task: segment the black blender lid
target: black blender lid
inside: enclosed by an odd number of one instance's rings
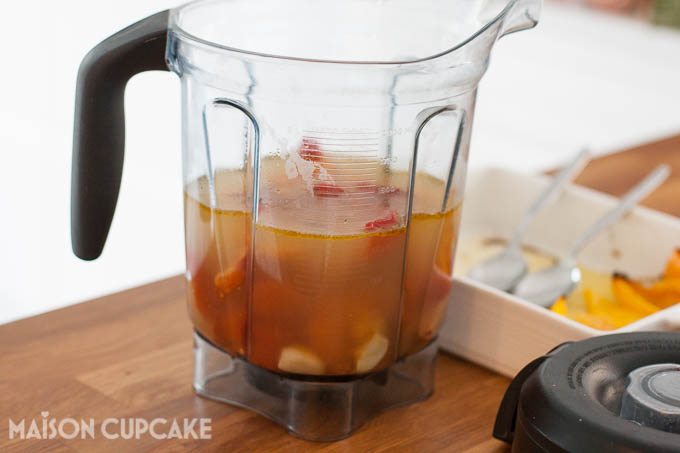
[[[546,355],[531,362],[512,381],[499,408],[493,433],[494,437],[512,444],[512,452],[530,453],[535,452],[680,452],[680,333],[643,332],[601,336],[559,346]]]

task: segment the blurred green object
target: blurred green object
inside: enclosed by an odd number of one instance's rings
[[[653,19],[655,24],[680,28],[680,0],[656,0],[654,7],[654,15]]]

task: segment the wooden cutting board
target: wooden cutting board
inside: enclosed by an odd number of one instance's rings
[[[507,452],[506,446],[490,437],[497,407],[508,384],[507,379],[453,356],[440,353],[437,366],[435,395],[424,402],[387,412],[370,421],[349,439],[330,444],[306,442],[290,436],[281,427],[252,412],[198,397],[191,389],[192,369],[191,328],[185,309],[183,279],[178,276],[152,284],[0,326],[0,452],[183,452],[194,451],[251,452],[325,451],[332,452],[436,452],[445,451],[475,453]],[[145,435],[139,440],[108,440],[99,435],[93,439],[9,440],[9,418],[17,424],[21,419],[42,421],[41,411],[48,411],[47,418],[94,419],[97,424],[108,418],[212,418],[212,440],[157,440]],[[673,166],[672,177],[643,204],[680,217],[680,135],[672,138],[594,160],[577,180],[581,184],[615,195],[623,193],[655,165],[665,162]]]

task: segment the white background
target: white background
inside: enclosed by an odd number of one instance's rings
[[[70,164],[75,76],[80,60],[92,46],[124,26],[175,3],[171,0],[119,0],[112,2],[77,0],[14,2],[3,5],[3,20],[0,29],[0,150],[0,323],[180,273],[183,267],[182,207],[181,196],[179,83],[171,73],[148,73],[137,76],[129,84],[126,97],[127,123],[127,148],[121,195],[113,224],[103,256],[95,262],[81,262],[71,254],[69,226]],[[503,38],[494,51],[491,66],[480,87],[472,145],[471,166],[496,165],[531,171],[555,165],[584,145],[600,153],[680,132],[680,32],[549,2],[537,29]]]

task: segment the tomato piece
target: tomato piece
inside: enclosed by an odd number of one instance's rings
[[[387,228],[398,224],[399,218],[399,213],[395,210],[390,210],[387,214],[373,221],[367,222],[364,229],[368,232],[376,231],[378,230]]]

